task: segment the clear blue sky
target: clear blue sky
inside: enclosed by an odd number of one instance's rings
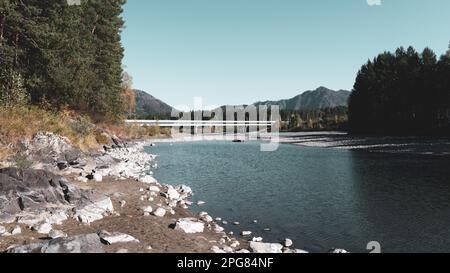
[[[269,99],[290,98],[306,90],[324,86],[334,89],[351,89],[358,69],[370,58],[386,50],[393,51],[396,47],[412,45],[421,51],[427,45],[440,55],[446,51],[450,40],[450,0],[382,0],[380,5],[369,5],[367,1],[375,3],[380,0],[137,0],[128,0],[123,14],[127,24],[122,37],[125,50],[124,67],[134,77],[134,87],[143,90],[172,105],[191,105],[195,96],[202,96],[206,104],[242,104]]]

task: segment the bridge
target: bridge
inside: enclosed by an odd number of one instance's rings
[[[201,120],[125,120],[126,124],[132,125],[145,126],[143,125],[149,126],[172,127],[251,127],[249,126],[257,127],[255,126],[266,127],[276,125],[276,121],[238,121],[216,120],[207,120],[209,121]]]
[[[172,128],[177,129],[190,130],[191,133],[198,134],[199,130],[204,133],[206,128],[211,128],[206,130],[206,132],[222,132],[226,131],[228,132],[232,131],[238,133],[251,132],[255,132],[268,131],[269,126],[272,130],[277,123],[276,121],[237,121],[215,120],[146,120],[125,120],[126,124],[132,125],[145,126],[157,126],[167,128]]]

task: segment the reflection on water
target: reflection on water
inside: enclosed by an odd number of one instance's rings
[[[213,217],[221,217],[229,222],[239,221],[241,226],[224,226],[235,232],[250,230],[267,241],[276,241],[286,238],[293,239],[296,247],[312,251],[322,252],[334,247],[345,248],[353,252],[365,252],[367,243],[371,241],[380,241],[384,252],[413,252],[424,251],[431,252],[450,251],[450,183],[450,159],[446,157],[428,157],[423,155],[389,154],[283,145],[275,152],[261,153],[259,143],[196,142],[188,143],[160,144],[156,147],[148,147],[149,152],[160,155],[158,162],[159,168],[155,173],[156,178],[166,184],[186,184],[193,187],[196,194],[193,201],[203,200],[208,203],[203,207],[193,209],[208,211]],[[270,232],[263,231],[267,227],[271,228]],[[259,220],[256,225],[252,220]]]

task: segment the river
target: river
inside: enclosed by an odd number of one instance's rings
[[[237,233],[247,230],[269,242],[279,242],[285,238],[293,239],[295,247],[314,252],[326,252],[332,248],[343,248],[353,252],[367,252],[367,244],[372,241],[380,242],[382,252],[450,252],[450,158],[446,156],[436,156],[402,153],[386,153],[299,146],[282,143],[276,152],[260,152],[260,142],[232,143],[228,141],[192,142],[158,143],[157,147],[146,147],[148,152],[159,155],[155,176],[160,182],[174,185],[185,184],[192,187],[195,193],[193,201],[201,200],[207,202],[203,207],[193,206],[194,211],[206,211],[214,217],[220,217],[229,222],[225,229]],[[239,226],[230,225],[236,221],[240,222]]]

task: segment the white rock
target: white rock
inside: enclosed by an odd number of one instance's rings
[[[218,247],[219,246],[214,246],[209,250],[213,253],[220,254],[225,254],[226,252]]]
[[[250,231],[242,231],[241,234],[243,236],[248,236],[252,235],[252,232]]]
[[[92,203],[83,207],[75,209],[74,217],[83,223],[88,224],[101,219],[109,213],[113,213],[114,211],[113,205],[111,199],[108,197],[103,197]]]
[[[304,251],[306,250],[296,249],[286,249],[282,252],[288,254],[307,254],[310,252]]]
[[[167,193],[166,193],[168,197],[168,199],[175,200],[176,200],[180,199],[180,195],[178,191],[177,191],[171,186],[169,186],[168,189]]]
[[[175,230],[183,231],[184,232],[188,234],[201,233],[203,232],[205,227],[203,223],[194,218],[183,218],[185,219],[180,219],[176,222],[175,226]]]
[[[235,241],[231,244],[229,245],[233,248],[236,248],[240,246],[240,243],[237,241]]]
[[[4,226],[0,226],[0,236],[7,232],[6,228]]]
[[[46,222],[45,222],[33,227],[33,230],[40,234],[49,234],[52,229],[52,225]]]
[[[215,234],[216,233],[220,233],[224,231],[224,228],[218,225],[216,225],[214,229]]]
[[[125,206],[127,202],[125,200],[121,200],[123,201],[120,201],[120,204],[121,208],[125,207]]]
[[[47,222],[53,225],[60,225],[65,221],[68,219],[67,213],[63,210],[59,210],[61,211],[52,212],[50,216],[46,218],[46,222]]]
[[[103,176],[97,173],[96,172],[93,176],[94,181],[97,182],[102,182],[103,180]]]
[[[333,249],[328,253],[337,254],[348,254],[349,252],[344,249]]]
[[[166,210],[163,208],[160,207],[156,209],[152,214],[155,216],[160,217],[164,217],[166,213]]]
[[[225,252],[230,253],[234,252],[234,251],[231,247],[227,246],[224,246],[223,249]]]
[[[263,253],[267,254],[278,253],[282,253],[283,246],[280,244],[267,243],[257,242],[250,242],[250,247],[253,253]]]
[[[67,237],[67,234],[61,231],[57,230],[51,230],[48,234],[49,238],[54,239],[60,238],[64,238]]]
[[[157,182],[157,180],[151,176],[150,175],[146,175],[144,176],[139,178],[139,180],[141,183],[150,184],[156,184]]]
[[[148,213],[149,214],[153,212],[153,208],[150,206],[145,207],[143,209],[144,213]]]
[[[197,204],[199,206],[205,205],[207,203],[203,201],[198,201]]]
[[[149,189],[149,191],[159,193],[160,192],[160,188],[156,186],[150,186]]]
[[[290,247],[293,245],[293,241],[292,240],[287,238],[286,240],[285,238],[284,246],[289,248]]]
[[[11,235],[18,235],[22,233],[22,230],[20,226],[16,226],[11,232]]]
[[[238,222],[233,222],[233,225],[240,225],[240,223]]]
[[[236,253],[241,254],[247,254],[251,253],[249,250],[243,249],[242,250],[236,251]]]
[[[222,218],[218,217],[214,220],[217,222],[222,222]]]
[[[108,233],[104,232],[99,235],[103,243],[110,245],[118,243],[139,243],[139,240],[138,240],[132,236],[127,234],[116,232],[112,233]]]
[[[208,223],[209,223],[213,222],[213,218],[210,216],[209,216],[207,212],[203,212],[199,213],[199,215],[200,219]]]
[[[76,180],[80,182],[87,183],[88,182],[88,178],[81,176],[77,177]]]
[[[263,240],[263,238],[261,237],[255,237],[251,240],[254,242],[262,242]]]
[[[193,195],[193,192],[191,188],[185,185],[182,185],[178,186],[176,190],[181,194],[183,199],[184,199]]]
[[[144,190],[145,189],[141,188],[140,187],[139,192],[144,192]]]

